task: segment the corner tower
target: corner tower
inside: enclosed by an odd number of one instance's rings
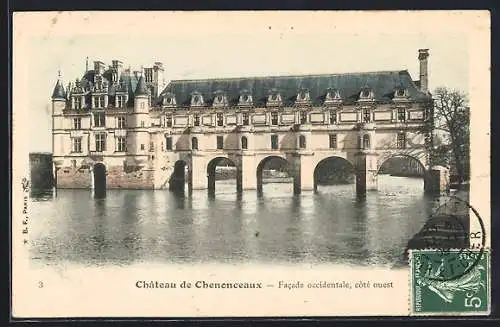
[[[66,94],[64,88],[60,79],[60,74],[59,72],[59,77],[54,88],[52,95],[52,114],[54,115],[58,115],[62,114],[66,104]]]

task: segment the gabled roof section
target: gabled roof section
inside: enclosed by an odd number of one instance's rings
[[[211,105],[217,91],[224,91],[231,106],[238,104],[240,93],[243,89],[248,90],[253,97],[254,106],[265,106],[270,91],[274,89],[280,93],[284,105],[289,106],[294,104],[298,93],[300,89],[308,89],[312,105],[322,105],[324,101],[329,88],[339,90],[344,104],[351,104],[357,101],[362,88],[366,85],[374,92],[375,101],[383,103],[391,102],[395,90],[400,84],[408,89],[408,94],[414,101],[423,101],[428,100],[429,96],[421,92],[412,80],[408,71],[389,71],[357,73],[286,76],[251,77],[235,78],[192,80],[181,80],[171,81],[162,92],[161,97],[169,92],[175,94],[178,105],[189,107],[192,93],[197,92],[202,94],[207,104]]]
[[[58,79],[54,88],[52,96],[52,99],[66,99],[65,91],[63,86],[60,80]]]

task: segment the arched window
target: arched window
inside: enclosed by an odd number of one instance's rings
[[[306,148],[306,139],[304,135],[300,135],[299,138],[299,148]]]
[[[363,149],[369,149],[370,147],[370,136],[368,134],[364,134],[366,135],[363,135],[362,143],[363,147]]]
[[[191,141],[192,145],[192,150],[198,150],[198,141],[196,137],[193,137]]]
[[[241,147],[242,149],[246,149],[248,148],[248,144],[247,137],[243,136],[241,138]]]

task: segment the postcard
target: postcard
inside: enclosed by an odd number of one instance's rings
[[[343,11],[251,12],[70,11],[66,12],[15,12],[13,17],[12,190],[12,318],[128,317],[165,318],[199,317],[266,317],[488,315],[490,311],[490,61],[490,17],[488,11]]]

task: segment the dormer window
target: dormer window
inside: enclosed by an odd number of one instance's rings
[[[373,100],[374,96],[374,94],[372,90],[369,87],[365,86],[361,91],[359,95],[359,99],[362,100]]]
[[[309,90],[305,89],[300,89],[297,95],[296,102],[296,103],[303,104],[308,103],[310,99]]]
[[[408,96],[408,91],[405,87],[401,85],[402,86],[397,87],[394,93],[394,98],[396,99],[407,98]]]
[[[219,107],[223,107],[227,105],[227,98],[223,91],[220,91],[220,90],[215,93],[214,101],[213,102],[213,106]]]
[[[198,92],[196,92],[192,94],[191,101],[191,105],[194,106],[202,106],[203,104],[203,99],[202,95]]]
[[[125,96],[121,95],[116,95],[115,104],[117,108],[123,108],[125,104]]]
[[[176,104],[176,100],[174,94],[170,93],[167,93],[163,99],[163,105],[168,106],[175,106]]]
[[[272,106],[281,105],[281,97],[280,93],[276,90],[272,90],[269,94],[268,98],[267,105]]]
[[[74,104],[73,108],[77,110],[81,109],[82,107],[82,100],[81,96],[74,96],[73,99],[73,106]]]
[[[329,88],[328,87],[325,99],[325,104],[338,104],[342,103],[342,100],[339,89]]]
[[[252,97],[251,93],[247,90],[243,90],[240,92],[239,103],[237,104],[242,105],[252,105]]]
[[[94,101],[94,108],[104,108],[105,106],[105,96],[103,95],[99,96],[95,96],[93,97]]]

